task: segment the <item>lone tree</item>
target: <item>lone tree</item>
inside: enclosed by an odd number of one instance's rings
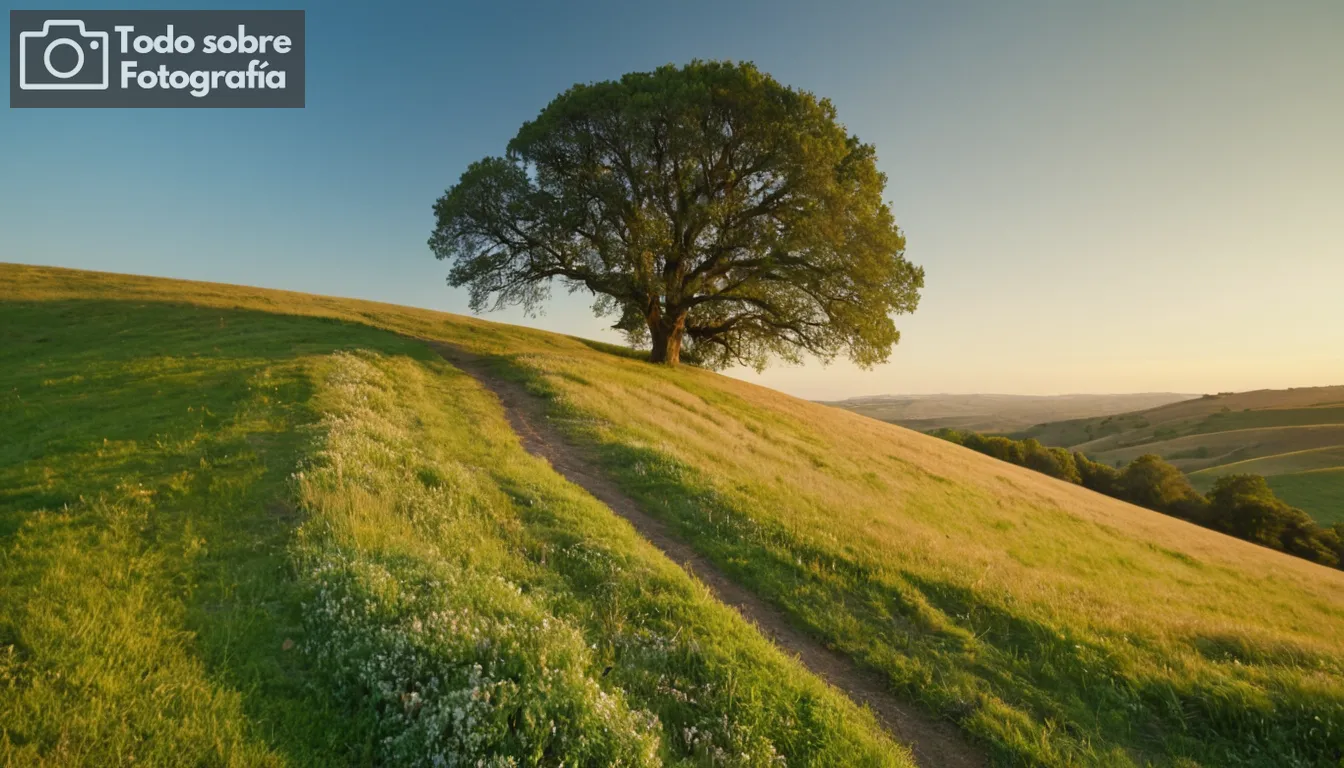
[[[715,367],[741,362],[761,369],[772,355],[796,361],[804,350],[828,361],[842,351],[862,367],[885,361],[900,336],[890,316],[915,310],[924,272],[904,259],[904,238],[882,198],[886,178],[876,167],[874,148],[845,132],[830,101],[784,86],[749,63],[700,62],[574,87],[557,97],[508,144],[506,155],[479,160],[435,203],[436,226],[428,243],[438,258],[452,260],[448,283],[468,287],[473,311],[519,304],[530,312],[547,297],[555,277],[572,290],[591,290],[598,315],[620,315],[615,325],[634,343],[651,343],[651,361],[675,364],[682,358]]]

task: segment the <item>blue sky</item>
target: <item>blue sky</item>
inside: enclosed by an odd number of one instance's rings
[[[1195,392],[1344,383],[1344,2],[952,3],[387,3],[314,5],[307,9],[307,108],[302,110],[7,110],[0,117],[0,260],[231,282],[350,296],[463,312],[466,297],[443,284],[447,268],[429,254],[430,205],[473,159],[499,153],[520,125],[568,85],[695,58],[750,59],[782,81],[832,98],[848,128],[877,147],[893,208],[909,240],[908,257],[928,272],[922,307],[897,321],[905,336],[887,365],[866,373],[847,365],[784,367],[735,374],[810,398],[894,392]],[[542,318],[499,312],[493,318],[615,340],[583,299],[560,293]],[[251,2],[197,7],[267,7]]]

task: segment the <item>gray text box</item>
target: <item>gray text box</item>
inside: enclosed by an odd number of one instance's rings
[[[10,12],[10,107],[88,107],[215,108],[256,107],[302,108],[305,104],[305,11],[36,11],[14,10]]]

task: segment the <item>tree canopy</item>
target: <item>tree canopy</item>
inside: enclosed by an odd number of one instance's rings
[[[568,89],[519,130],[504,155],[474,162],[434,206],[436,222],[429,244],[437,258],[451,260],[449,284],[468,287],[473,311],[520,305],[530,311],[547,298],[554,279],[571,290],[590,290],[597,314],[611,316],[634,343],[650,343],[652,361],[674,363],[683,357],[714,367],[741,362],[761,369],[772,356],[796,361],[805,352],[829,361],[842,352],[862,367],[885,361],[900,337],[891,316],[915,311],[924,274],[904,258],[905,240],[882,196],[887,179],[877,170],[875,150],[846,131],[828,100],[782,85],[750,64],[699,61]]]

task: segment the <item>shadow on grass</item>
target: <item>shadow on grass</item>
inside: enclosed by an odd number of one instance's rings
[[[303,632],[300,598],[289,568],[286,549],[298,520],[287,484],[317,416],[310,403],[317,356],[358,347],[433,360],[425,346],[388,332],[337,320],[162,303],[93,300],[0,303],[0,416],[5,438],[0,444],[0,542],[13,569],[0,602],[0,635],[34,662],[54,670],[84,662],[25,639],[24,616],[43,601],[60,601],[64,596],[44,593],[45,572],[64,559],[89,570],[131,568],[93,545],[95,538],[69,536],[71,527],[99,531],[114,526],[95,501],[131,497],[152,499],[152,512],[129,530],[128,548],[138,565],[152,562],[153,603],[145,608],[176,624],[163,637],[203,664],[206,679],[193,684],[239,693],[243,721],[236,726],[247,742],[264,744],[296,764],[368,763],[372,719],[318,694],[302,655],[293,649]],[[13,737],[46,751],[41,723],[25,731],[16,723]],[[119,599],[105,593],[89,603]]]
[[[645,350],[640,350],[625,346],[574,336],[567,336],[572,339],[596,351],[624,358],[645,361],[649,361],[649,352]]]

